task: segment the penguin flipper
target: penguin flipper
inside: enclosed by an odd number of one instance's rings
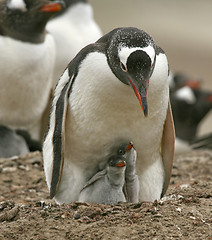
[[[82,189],[81,191],[82,191],[86,188],[91,185],[98,180],[106,175],[107,173],[106,169],[104,169],[98,172],[92,177],[91,177]]]
[[[162,140],[161,149],[162,159],[164,167],[165,173],[165,178],[162,191],[161,198],[165,194],[169,185],[170,180],[171,176],[173,162],[174,156],[175,137],[175,133],[173,120],[170,102],[168,104],[167,114],[164,126]]]
[[[52,173],[50,187],[50,198],[53,198],[56,194],[61,180],[63,169],[64,159],[65,137],[65,126],[66,116],[68,105],[69,96],[75,76],[74,75],[70,76],[67,68],[60,78],[55,90],[50,117],[49,125],[49,129],[47,135],[50,133],[52,134],[51,139],[52,153]]]

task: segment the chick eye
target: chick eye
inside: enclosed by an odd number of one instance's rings
[[[124,150],[120,149],[119,149],[118,153],[119,155],[123,155],[124,154]]]
[[[113,160],[110,160],[109,165],[112,166],[113,166]]]
[[[127,70],[126,66],[121,62],[120,63],[121,69],[126,72]]]
[[[109,165],[112,166],[114,165],[115,157],[113,156],[111,157],[110,157],[109,161]]]

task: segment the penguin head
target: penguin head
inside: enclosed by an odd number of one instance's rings
[[[150,78],[154,70],[156,58],[155,44],[152,38],[146,33],[140,29],[134,28],[128,27],[130,28],[119,28],[115,29],[101,38],[98,42],[106,42],[106,52],[108,63],[112,71],[117,78],[122,82],[127,85],[131,86],[135,93],[143,110],[145,116],[149,115],[148,114],[147,93]]]
[[[129,143],[123,145],[124,151],[123,156],[126,160],[126,161],[128,168],[134,168],[136,163],[137,154],[136,150],[134,146],[134,144],[131,140]]]
[[[0,0],[0,31],[2,35],[8,36],[22,41],[37,42],[41,41],[38,37],[42,36],[42,40],[45,32],[45,27],[47,22],[50,18],[52,16],[57,12],[61,10],[63,6],[62,0],[53,2],[48,0],[5,0]]]
[[[73,5],[80,3],[86,3],[89,1],[85,0],[64,0],[66,8]]]
[[[175,92],[179,89],[184,87],[187,86],[192,89],[200,89],[201,87],[201,79],[193,77],[190,77],[184,74],[180,73],[174,73],[170,72],[169,77],[169,84],[170,92],[171,94]]]
[[[117,156],[121,157],[125,157],[126,159],[126,155],[127,157],[129,153],[130,155],[130,152],[134,149],[134,145],[132,141],[131,141],[128,143],[123,144],[120,146],[119,147],[117,151]]]
[[[65,13],[70,9],[74,7],[79,4],[88,4],[88,1],[86,0],[63,0],[64,4],[64,5],[63,9],[55,14],[54,14],[53,18],[56,18],[63,15]]]
[[[110,167],[125,167],[126,165],[126,163],[125,158],[116,156],[111,156],[108,163]]]
[[[128,142],[130,143],[123,144],[118,147],[115,151],[114,155],[112,155],[109,159],[109,166],[114,167],[125,167],[127,163],[131,157],[132,154],[133,156],[135,151],[136,152],[134,148],[134,145],[132,141]]]

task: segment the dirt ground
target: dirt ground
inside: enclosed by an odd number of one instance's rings
[[[212,152],[208,151],[196,151],[176,158],[174,164],[172,177],[170,185],[166,195],[162,200],[151,203],[144,202],[136,204],[122,203],[115,205],[99,205],[74,202],[68,205],[59,206],[49,199],[47,187],[45,181],[42,162],[42,155],[38,152],[32,153],[21,158],[5,159],[0,159],[0,239],[6,240],[9,239],[21,240],[28,239],[38,240],[51,239],[122,239],[149,239],[153,240],[162,239],[212,239]]]

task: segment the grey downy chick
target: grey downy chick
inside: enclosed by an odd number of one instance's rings
[[[125,182],[125,176],[126,164],[127,158],[131,158],[132,152],[134,156],[134,151],[131,151],[132,147],[130,142],[130,144],[124,144],[119,147],[115,149],[115,154],[110,157],[105,168],[94,175],[86,184],[81,191],[78,201],[83,202],[97,203],[108,204],[115,204],[119,202],[127,202],[124,194],[123,189]]]
[[[136,173],[136,160],[137,154],[132,142],[128,144],[124,144],[119,147],[115,149],[115,155],[112,155],[109,159],[106,168],[101,171],[97,172],[87,183],[82,190],[80,194],[79,201],[91,202],[100,203],[110,204],[114,204],[121,201],[124,202],[138,202],[139,190],[139,184],[138,177]],[[124,187],[124,193],[123,190],[123,185]]]

